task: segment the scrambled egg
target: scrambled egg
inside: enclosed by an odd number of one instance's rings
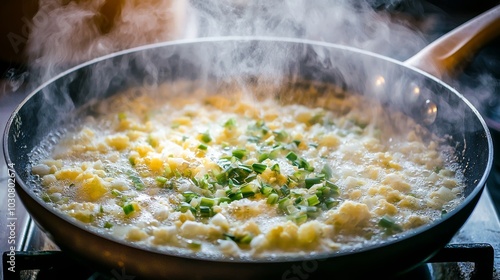
[[[463,185],[457,170],[446,164],[443,151],[449,148],[442,141],[400,113],[387,111],[382,107],[357,95],[327,94],[312,104],[278,103],[278,98],[249,97],[244,94],[207,94],[200,90],[184,95],[170,96],[168,88],[162,88],[159,95],[126,93],[107,101],[99,117],[89,117],[76,128],[67,132],[52,149],[50,157],[37,159],[30,170],[41,179],[41,197],[60,211],[96,229],[127,241],[155,248],[176,248],[219,255],[260,257],[278,253],[311,253],[345,249],[372,241],[379,241],[431,222],[460,202]],[[307,95],[305,88],[300,94]]]

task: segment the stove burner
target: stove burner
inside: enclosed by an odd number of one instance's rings
[[[33,274],[27,279],[39,280],[64,278],[71,274],[71,279],[78,280],[110,280],[121,275],[108,275],[94,270],[73,260],[72,258],[61,251],[20,251],[16,253],[16,272],[14,273],[8,270],[9,252],[4,252],[3,257],[3,280],[19,280],[26,279],[26,275]],[[468,244],[449,244],[442,249],[434,256],[427,263],[470,262],[474,262],[474,269],[472,276],[476,279],[492,279],[494,267],[494,252],[493,248],[490,244],[482,243],[472,243]],[[423,264],[410,271],[403,273],[394,279],[420,279],[433,279],[427,265]],[[118,273],[114,270],[112,274]]]

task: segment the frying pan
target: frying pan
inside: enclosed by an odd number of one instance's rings
[[[402,62],[351,47],[299,39],[260,37],[223,37],[169,42],[145,46],[116,53],[93,60],[66,71],[37,88],[16,109],[9,120],[4,135],[4,147],[6,162],[14,166],[17,194],[35,221],[60,248],[74,258],[103,272],[154,279],[288,279],[310,279],[316,276],[351,279],[379,275],[389,278],[394,277],[413,269],[432,257],[447,244],[465,222],[479,200],[492,165],[493,151],[491,136],[480,114],[466,99],[436,76],[439,72],[425,49],[412,59]],[[211,259],[144,248],[113,239],[106,235],[98,233],[54,210],[43,202],[33,191],[33,179],[29,173],[30,153],[52,130],[76,121],[104,99],[132,87],[154,88],[165,83],[174,85],[177,80],[189,80],[195,85],[216,91],[219,84],[234,80],[243,87],[248,84],[276,84],[287,81],[309,80],[333,84],[348,93],[365,95],[379,99],[390,110],[400,110],[438,135],[449,138],[457,152],[454,158],[463,171],[466,185],[463,202],[439,220],[387,241],[345,252],[335,252],[267,260]],[[448,35],[457,43],[455,34],[471,34],[460,47],[465,47],[465,55],[490,39],[498,29],[500,6],[491,10]],[[446,39],[439,44],[430,44],[431,54],[436,54],[436,50],[449,50]],[[316,96],[300,96],[301,99],[321,100],[321,92]],[[445,67],[454,68],[454,63],[445,63]]]

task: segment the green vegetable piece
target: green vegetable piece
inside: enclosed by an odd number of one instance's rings
[[[107,220],[103,226],[104,228],[109,229],[113,227],[113,226],[114,225],[109,222]]]
[[[306,188],[310,189],[313,185],[318,184],[322,182],[323,178],[319,177],[315,177],[311,178],[305,178],[305,184]]]
[[[213,216],[213,209],[211,207],[207,206],[200,206],[199,208],[200,212],[200,216],[203,217],[209,217]]]
[[[142,179],[136,176],[132,175],[129,176],[133,183],[135,188],[138,190],[143,190],[145,188],[145,184],[143,183]]]
[[[321,174],[324,174],[325,178],[328,180],[332,177],[333,173],[333,171],[330,165],[327,165],[325,164],[322,169],[321,172]]]
[[[378,225],[389,230],[401,231],[401,227],[400,226],[396,224],[395,220],[389,216],[385,215],[379,220]]]
[[[168,179],[165,177],[161,176],[157,176],[155,180],[159,183],[161,184],[165,184],[166,183]]]
[[[278,203],[279,198],[278,194],[274,193],[273,193],[269,194],[269,195],[267,199],[267,203],[271,205]]]
[[[269,154],[267,153],[263,153],[259,155],[258,160],[260,162],[261,162],[269,158]]]
[[[208,131],[206,132],[201,134],[201,139],[204,143],[208,143],[212,141],[212,139],[208,132]]]
[[[264,172],[266,170],[267,166],[268,165],[258,163],[254,163],[253,165],[252,163],[252,167],[255,172],[260,174]]]
[[[255,195],[255,191],[254,190],[250,184],[246,185],[245,185],[240,189],[241,193],[244,198],[249,197],[251,197]]]
[[[298,159],[298,156],[293,152],[289,152],[286,156],[287,159],[293,162],[294,161]]]
[[[309,206],[314,206],[319,204],[320,202],[319,198],[315,195],[313,195],[309,197],[308,196],[307,201]]]
[[[198,149],[203,150],[207,150],[208,148],[208,146],[204,144],[200,144],[198,147]]]
[[[237,158],[241,160],[247,153],[246,149],[236,149],[232,151],[232,155]]]
[[[126,216],[127,215],[128,215],[135,211],[135,209],[133,205],[132,204],[128,204],[122,207],[122,208]]]
[[[215,204],[216,206],[216,200],[212,198],[202,197],[200,201],[200,206],[204,206],[213,207]]]
[[[236,125],[236,120],[233,118],[228,119],[224,124],[224,127],[227,128],[234,128]]]

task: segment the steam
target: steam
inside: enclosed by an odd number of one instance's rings
[[[401,18],[399,22],[391,20],[388,15],[376,10],[375,7],[395,7],[402,1],[393,0],[385,1],[338,1],[318,0],[270,1],[262,0],[250,1],[228,0],[190,1],[178,0],[160,1],[156,0],[134,1],[110,0],[75,1],[41,0],[38,13],[34,16],[27,48],[33,76],[45,80],[72,66],[109,53],[142,45],[183,38],[237,35],[253,35],[304,38],[348,45],[403,59],[418,51],[426,42],[418,32],[408,27]],[[420,11],[421,7],[411,7]]]
[[[27,48],[30,64],[30,78],[36,84],[46,81],[70,67],[104,55],[139,46],[160,42],[197,37],[242,36],[249,35],[298,38],[349,46],[391,57],[401,61],[410,57],[430,42],[422,33],[432,28],[433,18],[422,20],[419,13],[430,8],[419,1],[381,0],[350,1],[346,0],[303,0],[281,1],[258,0],[252,1],[230,0],[170,0],[166,1],[152,0],[135,1],[111,0],[67,1],[53,0],[41,0],[38,13],[34,16]],[[274,49],[268,46],[260,49],[260,53],[252,53],[254,48],[248,46],[235,56],[232,49],[223,49],[213,46],[204,50],[195,49],[193,53],[183,52],[182,58],[190,61],[211,74],[223,79],[232,77],[232,73],[245,73],[259,70],[263,73],[273,73],[286,70],[301,51],[294,49]],[[172,53],[155,53],[156,58],[146,54],[142,57],[133,56],[134,63],[120,58],[100,63],[101,68],[92,70],[88,75],[92,85],[82,89],[95,96],[118,84],[134,78],[134,73],[128,72],[131,65],[145,73],[145,77],[135,83],[153,87],[166,75],[175,71],[164,67],[159,61],[167,61]],[[342,59],[323,54],[323,48],[317,48],[314,62],[326,68]],[[339,75],[344,83],[353,84],[364,82],[349,66],[345,66]],[[373,75],[386,69],[371,69],[367,59],[362,66]],[[262,55],[262,51],[269,60],[254,61],[252,55]],[[405,9],[407,4],[414,15],[398,13],[398,9]],[[75,86],[69,84],[58,90],[63,94]],[[389,69],[389,77],[401,74]],[[415,19],[424,22],[415,29]],[[66,108],[74,109],[74,103]],[[347,58],[342,63],[351,63]],[[485,93],[489,89],[480,89]]]

